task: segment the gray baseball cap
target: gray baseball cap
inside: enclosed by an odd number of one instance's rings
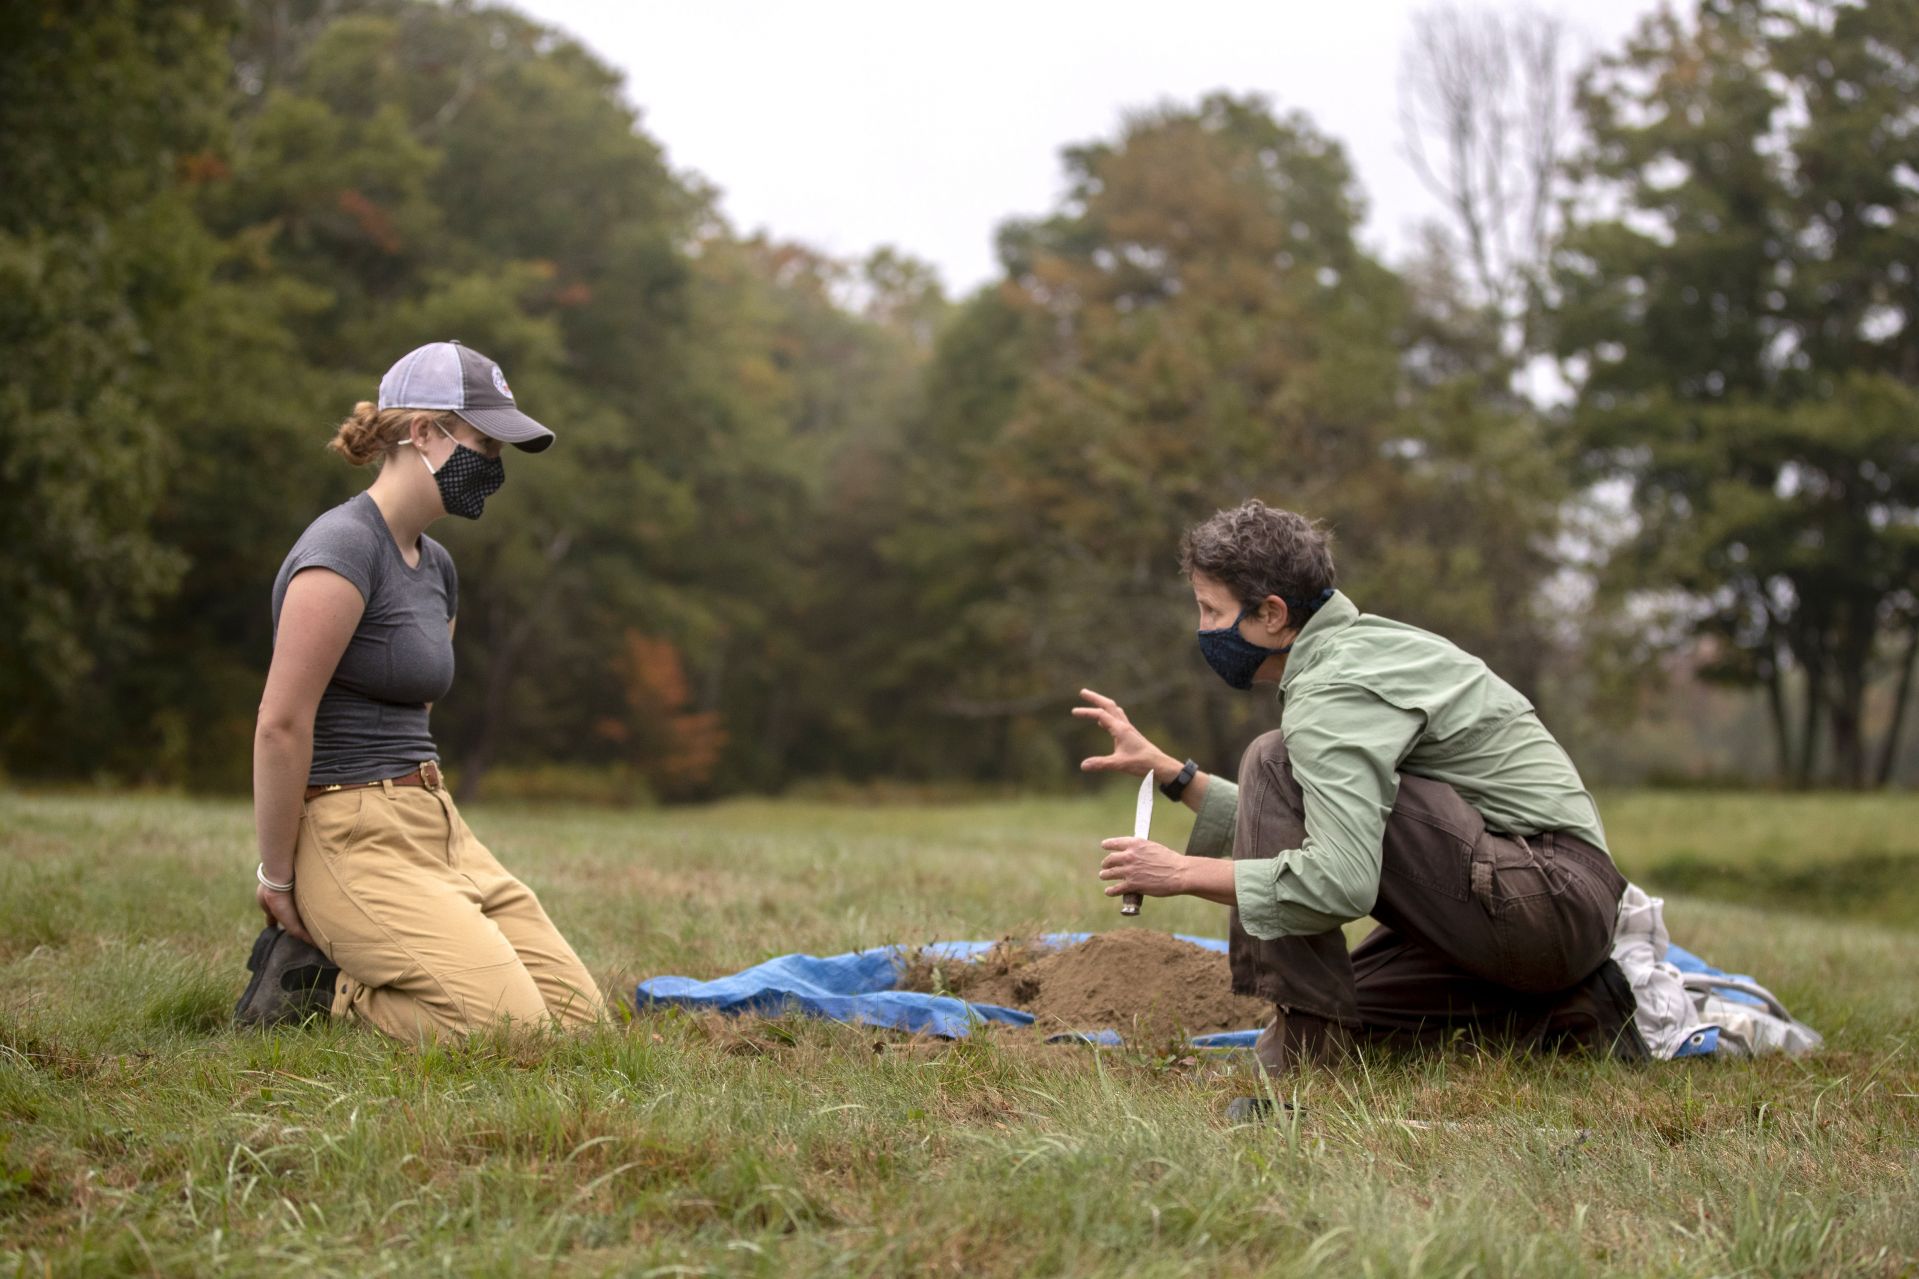
[[[453,339],[421,346],[404,356],[390,368],[380,382],[378,409],[401,408],[449,410],[489,437],[513,444],[527,452],[541,452],[553,443],[554,432],[518,409],[505,377],[496,362]]]

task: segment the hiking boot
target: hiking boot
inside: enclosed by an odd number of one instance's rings
[[[1347,1061],[1354,1049],[1353,1035],[1349,1028],[1334,1020],[1296,1010],[1276,1007],[1274,1021],[1262,1031],[1254,1047],[1255,1059],[1265,1071],[1274,1076],[1283,1076],[1299,1068],[1310,1066],[1333,1069]]]
[[[1240,1125],[1264,1122],[1282,1114],[1291,1115],[1295,1109],[1290,1102],[1277,1102],[1270,1098],[1259,1096],[1241,1096],[1233,1099],[1226,1108],[1225,1117],[1229,1124]]]
[[[238,1025],[261,1027],[300,1023],[310,1017],[329,1015],[340,969],[315,947],[288,934],[277,925],[270,925],[257,936],[247,965],[253,976],[236,1006],[234,1018]]]

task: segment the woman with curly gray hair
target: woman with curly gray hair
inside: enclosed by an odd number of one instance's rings
[[[1100,873],[1108,894],[1194,895],[1229,906],[1234,991],[1272,1000],[1277,1012],[1257,1051],[1269,1069],[1340,1059],[1356,1042],[1445,1040],[1461,1029],[1534,1047],[1575,1046],[1632,1058],[1646,1053],[1632,1025],[1633,995],[1609,955],[1624,878],[1612,863],[1594,798],[1529,701],[1477,659],[1438,635],[1361,611],[1337,586],[1329,533],[1318,523],[1255,500],[1215,514],[1186,533],[1180,556],[1199,610],[1198,646],[1206,662],[1234,689],[1278,685],[1281,723],[1247,747],[1235,785],[1172,757],[1144,738],[1114,701],[1088,689],[1074,714],[1097,722],[1113,736],[1113,752],[1084,761],[1085,770],[1156,775],[1165,793],[1198,812],[1187,856],[1142,839],[1109,839]],[[1368,915],[1379,925],[1349,954],[1341,926]]]

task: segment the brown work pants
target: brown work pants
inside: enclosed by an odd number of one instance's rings
[[[1230,942],[1234,991],[1272,1000],[1277,1015],[1256,1049],[1263,1065],[1280,1071],[1306,1060],[1333,1061],[1355,1042],[1412,1045],[1442,1041],[1464,1030],[1480,1041],[1504,1041],[1531,1048],[1575,1047],[1634,1059],[1645,1051],[1631,1025],[1632,993],[1610,958],[1618,902],[1626,881],[1603,850],[1562,831],[1521,838],[1489,832],[1481,815],[1448,784],[1405,774],[1386,826],[1378,897],[1371,913],[1379,926],[1349,953],[1341,930],[1264,941],[1248,934],[1233,911]],[[1255,858],[1303,846],[1305,835],[1303,795],[1289,765],[1284,739],[1277,730],[1255,739],[1242,759],[1234,857]]]
[[[296,904],[321,950],[342,968],[331,1014],[363,1022],[399,1039],[416,1040],[457,1036],[503,1022],[525,1027],[586,1025],[600,1016],[605,1006],[595,982],[528,887],[508,872],[470,830],[445,790],[383,785],[330,792],[306,801],[295,857]]]

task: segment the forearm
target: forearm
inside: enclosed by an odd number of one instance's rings
[[[1184,894],[1194,896],[1219,904],[1230,906],[1236,905],[1236,885],[1233,861],[1221,859],[1189,856],[1184,858],[1180,870],[1180,889]]]
[[[253,781],[255,826],[260,859],[268,877],[282,883],[290,881],[305,790],[312,759],[312,729],[262,725],[255,732]]]

